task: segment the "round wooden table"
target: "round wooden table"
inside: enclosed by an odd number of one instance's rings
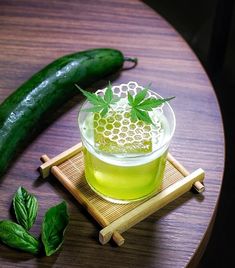
[[[176,131],[169,151],[190,171],[201,168],[206,172],[205,183],[206,191],[201,195],[188,192],[138,224],[125,233],[126,243],[121,247],[116,247],[111,244],[101,246],[97,239],[99,228],[95,222],[53,176],[46,180],[41,180],[37,169],[40,164],[39,157],[46,152],[50,156],[57,155],[80,141],[77,125],[77,116],[81,98],[76,96],[48,117],[24,149],[17,152],[17,156],[5,175],[0,180],[0,211],[1,219],[15,219],[10,212],[12,196],[20,185],[36,195],[40,205],[38,217],[32,231],[35,236],[39,236],[42,218],[47,209],[64,199],[69,205],[70,221],[62,248],[55,254],[50,257],[35,256],[17,251],[0,244],[0,267],[158,267],[181,267],[196,265],[199,260],[208,239],[210,230],[212,226],[223,178],[224,160],[224,137],[222,121],[219,106],[212,86],[199,61],[187,44],[171,26],[151,8],[140,1],[130,0],[97,1],[85,0],[76,1],[70,0],[41,1],[31,0],[0,0],[0,7],[0,103],[4,99],[35,72],[56,58],[65,54],[97,47],[111,47],[119,49],[127,56],[139,58],[139,63],[136,68],[122,72],[119,76],[113,77],[113,84],[119,84],[133,80],[143,85],[151,83],[155,91],[164,96],[176,96],[172,104],[177,120]],[[98,85],[103,85],[105,81],[101,81]]]

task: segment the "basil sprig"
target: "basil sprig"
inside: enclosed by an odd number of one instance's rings
[[[27,231],[32,227],[36,219],[38,208],[38,204],[37,200],[35,196],[27,192],[27,190],[22,187],[19,187],[13,198],[13,206],[17,221],[19,224],[13,222],[9,220],[0,220],[0,241],[11,247],[24,251],[29,252],[35,254],[39,253],[44,247],[46,255],[49,256],[56,252],[61,246],[64,240],[64,234],[69,221],[69,219],[66,202],[64,201],[57,205],[48,209],[43,219],[41,239],[37,239]]]
[[[14,197],[13,198],[13,205],[16,217],[18,223],[27,230],[31,230],[30,229],[33,225],[36,219],[37,215],[38,208],[38,204],[37,200],[35,196],[27,192],[23,187],[19,187]]]
[[[55,206],[50,208],[45,214],[42,225],[42,242],[43,242],[46,255],[49,256],[51,255],[59,249],[63,242],[64,233],[68,224],[69,220],[66,203],[64,201],[59,204]]]

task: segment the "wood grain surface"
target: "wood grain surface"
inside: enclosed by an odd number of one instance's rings
[[[93,88],[101,87],[111,78],[115,85],[133,80],[145,86],[151,82],[153,89],[163,96],[176,96],[172,104],[177,120],[176,132],[169,151],[190,171],[200,168],[204,169],[206,174],[205,182],[206,190],[201,196],[189,192],[124,233],[127,242],[119,248],[111,244],[101,246],[97,241],[99,227],[69,193],[51,176],[46,180],[41,180],[37,169],[41,163],[39,157],[45,153],[52,157],[81,141],[77,125],[77,115],[81,102],[81,96],[76,96],[58,110],[48,116],[30,140],[26,142],[24,149],[17,150],[17,154],[8,171],[0,180],[0,219],[14,219],[11,212],[11,200],[17,188],[21,185],[37,196],[40,205],[38,217],[31,232],[39,237],[42,218],[47,209],[64,199],[69,205],[70,221],[62,248],[55,254],[50,257],[35,256],[14,250],[0,244],[0,267],[150,267],[183,267],[195,265],[199,259],[208,238],[208,232],[215,213],[223,178],[224,160],[224,135],[220,111],[214,91],[208,78],[200,63],[190,48],[174,29],[152,9],[140,1],[130,0],[95,1],[89,0],[56,0],[52,1],[20,0],[0,0],[0,103],[35,72],[56,58],[68,53],[98,47],[111,47],[119,49],[127,56],[138,57],[139,63],[135,69],[123,71],[119,74],[99,82]]]

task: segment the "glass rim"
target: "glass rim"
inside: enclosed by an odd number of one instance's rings
[[[79,128],[82,141],[83,141],[83,138],[87,144],[92,148],[94,149],[95,153],[100,154],[100,152],[103,156],[108,157],[115,157],[120,159],[124,158],[131,159],[139,159],[141,158],[150,156],[163,149],[164,147],[165,146],[169,144],[174,134],[176,126],[176,119],[174,111],[169,102],[162,103],[164,108],[164,105],[167,105],[169,109],[173,119],[172,124],[173,127],[171,128],[170,135],[166,138],[161,146],[152,151],[148,153],[138,154],[134,155],[136,154],[131,155],[131,153],[111,153],[103,151],[100,150],[90,143],[83,134],[83,131],[80,125],[80,119],[83,107],[88,103],[90,102],[86,100],[82,103],[82,104],[80,109],[78,113],[78,126]],[[148,90],[159,98],[163,99],[163,97],[159,94],[152,90]],[[83,112],[88,114],[90,112]]]

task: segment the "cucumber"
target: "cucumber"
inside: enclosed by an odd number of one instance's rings
[[[101,48],[97,49],[87,50],[64,56],[51,63],[34,75],[7,98],[0,106],[0,175],[5,172],[16,151],[26,139],[30,137],[32,130],[36,128],[47,113],[59,107],[70,98],[79,92],[74,84],[76,83],[81,87],[85,87],[102,78],[110,74],[117,72],[123,65],[124,61],[131,61],[136,63],[136,59],[129,58],[125,58],[120,50],[106,48]]]

